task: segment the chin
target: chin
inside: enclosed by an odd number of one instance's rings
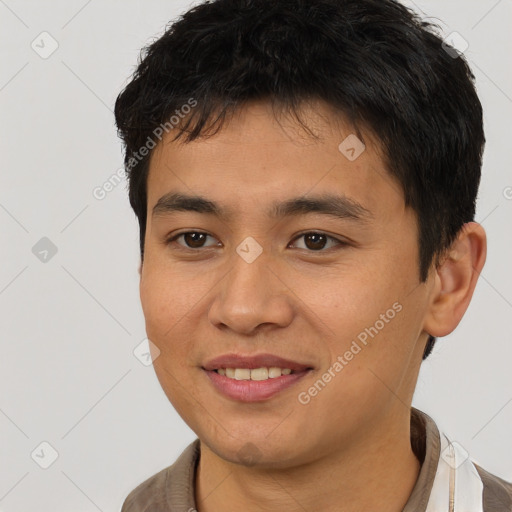
[[[287,443],[277,439],[272,442],[264,436],[252,436],[246,435],[242,437],[236,438],[227,436],[222,439],[212,439],[211,436],[199,436],[201,440],[207,447],[210,450],[222,459],[231,463],[247,467],[251,467],[265,469],[283,469],[301,464],[305,462],[305,457],[304,453],[298,453],[297,448],[304,449],[303,443],[295,443],[291,442]]]

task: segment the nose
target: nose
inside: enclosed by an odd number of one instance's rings
[[[248,263],[234,253],[231,269],[221,281],[216,289],[216,294],[211,304],[208,315],[209,321],[218,328],[225,329],[230,329],[238,334],[251,335],[262,329],[267,329],[272,327],[286,327],[291,323],[294,315],[293,294],[285,284],[286,280],[279,273],[264,254],[260,255],[255,261]]]

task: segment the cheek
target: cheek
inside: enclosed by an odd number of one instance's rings
[[[158,349],[159,353],[153,362],[154,370],[162,388],[170,401],[180,414],[185,417],[189,406],[187,396],[194,393],[194,380],[191,376],[194,364],[192,359],[190,342],[192,335],[187,317],[193,309],[193,305],[197,303],[197,298],[187,293],[187,286],[173,273],[162,271],[162,267],[148,265],[144,270],[140,285],[140,297],[145,319],[146,331],[148,337]],[[183,393],[183,385],[188,389],[188,393]]]
[[[346,359],[350,359],[347,369],[363,365],[366,368],[380,368],[390,374],[402,371],[401,366],[410,357],[421,321],[420,289],[414,275],[395,265],[386,266],[382,263],[374,262],[368,265],[366,271],[352,272],[336,272],[316,283],[320,286],[313,287],[305,280],[301,288],[301,295],[320,321],[315,323],[325,328],[326,341],[332,362],[346,353]]]
[[[334,268],[330,271],[314,278],[303,275],[296,275],[294,284],[295,294],[300,296],[301,302],[307,306],[304,310],[314,313],[312,319],[316,318],[315,323],[323,326],[333,339],[341,341],[354,337],[364,328],[374,324],[379,318],[380,314],[391,308],[396,301],[400,293],[400,285],[383,278],[383,272],[370,272],[353,266],[340,268]],[[372,268],[373,264],[367,267]]]
[[[175,268],[170,267],[169,262],[163,262],[153,257],[149,257],[144,265],[140,283],[140,299],[146,321],[153,327],[164,328],[168,329],[192,309],[197,300],[193,284],[184,273]]]
[[[154,279],[154,275],[149,272],[145,272],[141,281],[140,288],[140,299],[146,323],[146,329],[149,337],[155,337],[155,342],[159,336],[154,336],[165,328],[166,324],[168,329],[173,319],[168,316],[170,311],[166,306],[171,299],[169,289],[160,282]]]
[[[184,288],[168,272],[156,271],[156,267],[148,265],[143,272],[140,284],[140,298],[144,316],[147,336],[160,350],[163,356],[172,351],[174,354],[180,345],[179,340],[176,336],[178,332],[177,327],[180,321],[190,310],[189,302],[186,297]],[[165,358],[161,357],[160,362]]]

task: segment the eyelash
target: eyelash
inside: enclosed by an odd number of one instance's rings
[[[320,231],[306,231],[299,234],[293,239],[291,243],[309,234],[323,235],[329,240],[335,241],[337,246],[326,249],[323,248],[318,250],[300,249],[312,253],[319,253],[326,252],[333,249],[350,245],[347,243]],[[212,236],[207,233],[202,231],[186,231],[171,236],[165,240],[166,245],[170,245],[174,242],[179,238],[185,235],[190,234],[203,234],[208,236]],[[178,244],[180,250],[192,252],[198,252],[205,249],[211,248],[216,246],[209,246],[205,247],[193,248],[188,247]]]

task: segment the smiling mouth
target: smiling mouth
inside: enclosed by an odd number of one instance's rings
[[[210,382],[217,391],[226,398],[240,402],[260,402],[269,400],[287,389],[292,387],[312,372],[312,368],[306,368],[297,370],[293,370],[288,368],[272,367],[261,367],[259,368],[220,368],[209,370],[202,369],[208,377]]]
[[[305,364],[289,359],[267,353],[251,354],[229,353],[214,358],[204,363],[202,369],[208,377],[210,382],[219,393],[228,398],[242,402],[253,402],[264,401],[269,399],[294,385],[311,373],[315,369],[309,364]]]

